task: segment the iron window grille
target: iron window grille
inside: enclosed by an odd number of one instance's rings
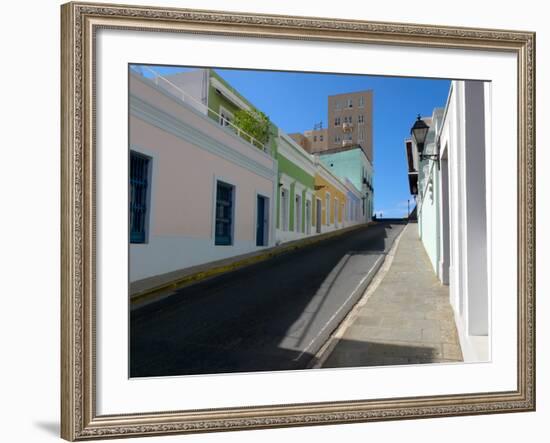
[[[215,235],[215,245],[232,245],[232,237],[233,215],[234,187],[224,182],[217,181],[216,204]]]
[[[147,239],[147,223],[148,207],[149,177],[151,158],[131,150],[130,157],[130,239],[131,243],[145,243]]]

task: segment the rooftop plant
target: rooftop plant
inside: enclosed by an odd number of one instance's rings
[[[252,136],[258,141],[264,145],[268,142],[269,136],[270,120],[262,111],[239,110],[234,113],[234,124],[242,130]]]

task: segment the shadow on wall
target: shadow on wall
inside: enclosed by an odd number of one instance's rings
[[[59,437],[60,433],[60,423],[58,422],[51,422],[42,421],[38,422],[34,422],[34,426],[43,430],[46,434],[53,435],[57,437]]]

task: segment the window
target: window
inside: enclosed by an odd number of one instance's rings
[[[313,141],[316,142],[317,140],[317,136],[313,136]]]
[[[285,231],[288,231],[289,217],[289,191],[284,188],[281,191],[281,219],[280,228]]]
[[[305,204],[305,220],[304,225],[305,223],[305,232],[306,236],[311,234],[312,216],[312,201],[308,199],[306,199]]]
[[[149,194],[149,187],[151,158],[131,150],[130,155],[130,243],[146,243],[147,239],[147,227],[149,204],[148,198]]]
[[[330,195],[331,194],[327,193],[325,199],[325,219],[326,223],[324,223],[328,226],[330,223]]]
[[[296,194],[295,199],[295,209],[294,214],[295,214],[294,218],[295,228],[294,230],[297,232],[302,232],[302,202],[301,195]]]
[[[349,221],[349,204],[348,200],[345,200],[343,207],[343,216],[344,222]]]
[[[360,128],[358,134],[358,141],[363,141],[364,139],[364,132],[363,128]]]
[[[233,220],[234,216],[233,212],[234,198],[234,186],[220,181],[217,182],[216,197],[215,228],[215,245],[221,245],[223,246],[232,244],[233,226]]]
[[[320,135],[319,137],[319,141],[321,141],[322,142],[324,138],[323,139],[323,135]]]
[[[335,143],[339,143],[341,140],[341,136],[339,135],[335,135],[334,140]]]
[[[362,108],[364,107],[364,96],[360,96],[359,99],[359,107]]]
[[[334,125],[337,126],[339,126],[341,124],[341,120],[340,117],[336,117],[334,121]]]
[[[352,108],[353,106],[353,101],[351,98],[347,100],[347,106],[348,108]]]
[[[336,103],[336,110],[340,110],[341,108],[341,104],[338,100]]]
[[[222,106],[220,106],[219,111],[220,116],[219,123],[222,126],[229,126],[229,123],[233,121],[234,117],[233,114]]]
[[[358,122],[359,124],[363,124],[364,122],[364,115],[362,114],[360,115],[358,115]]]

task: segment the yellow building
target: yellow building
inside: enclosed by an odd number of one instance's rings
[[[317,171],[315,175],[315,201],[312,222],[316,229],[317,233],[327,232],[344,227],[347,190],[342,182],[337,179],[322,163],[317,162]]]

